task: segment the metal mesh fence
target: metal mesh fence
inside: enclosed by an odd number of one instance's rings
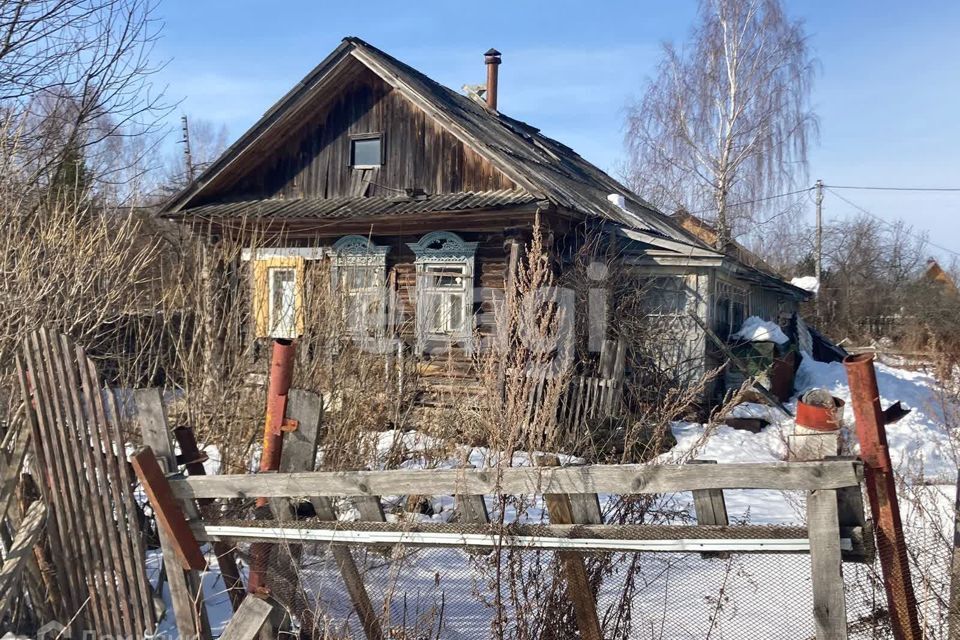
[[[815,638],[815,630],[809,554],[740,553],[705,556],[699,553],[609,552],[581,554],[589,575],[604,638],[671,639],[708,638]],[[505,549],[474,551],[455,548],[419,548],[397,545],[351,548],[350,554],[361,575],[363,587],[387,638],[439,638],[552,639],[580,637],[563,566],[556,551]],[[340,563],[326,543],[298,544],[286,541],[272,545],[267,582],[272,596],[288,614],[286,638],[366,638],[351,592],[346,585]],[[843,566],[850,639],[892,638],[879,566],[847,563]],[[251,544],[240,544],[240,557],[249,558]],[[919,582],[929,581],[930,576],[922,573]]]
[[[582,554],[604,638],[672,639],[689,638],[816,638],[810,556],[805,553],[737,553],[595,552]],[[508,548],[468,549],[460,547],[430,548],[396,544],[349,548],[349,553],[385,638],[474,638],[547,640],[580,637],[562,562],[555,551]],[[288,630],[281,637],[322,638],[366,638],[351,589],[346,584],[341,561],[328,543],[305,543],[292,536],[270,545],[266,585],[287,616]],[[918,496],[902,495],[907,550],[924,639],[946,639],[952,541],[952,505],[934,486]],[[879,558],[870,564],[845,562],[842,567],[850,639],[893,638]],[[683,509],[669,509],[669,500],[645,506],[642,516],[606,512],[606,523],[639,521],[664,523],[648,528],[667,538],[680,536],[671,523],[687,524]],[[509,515],[535,534],[548,535],[539,501],[515,501]],[[804,527],[771,524],[763,531],[763,538],[804,538]],[[222,524],[251,524],[247,508],[239,505]],[[728,502],[739,512],[743,504],[761,504],[756,495],[739,496],[731,491]],[[745,516],[718,536],[736,537],[749,526]],[[333,526],[310,520],[285,523],[287,527],[308,529]],[[251,543],[236,546],[243,565],[251,563]],[[384,530],[385,524],[350,522],[349,529]],[[437,520],[426,518],[409,526],[428,532]],[[944,501],[944,510],[932,507]]]

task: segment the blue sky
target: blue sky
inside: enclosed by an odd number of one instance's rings
[[[452,88],[484,81],[483,52],[492,46],[503,52],[499,105],[503,112],[533,124],[615,175],[624,158],[623,126],[625,106],[639,94],[658,61],[662,41],[683,41],[697,12],[695,1],[587,1],[367,2],[361,3],[162,0],[157,11],[166,25],[156,53],[170,61],[158,78],[169,98],[182,101],[173,122],[183,113],[226,125],[232,141],[347,36],[356,34]],[[836,185],[960,187],[960,3],[943,1],[895,2],[890,0],[837,2],[813,0],[787,2],[788,14],[803,20],[820,67],[812,98],[821,121],[820,143],[810,152],[810,184],[817,178]],[[960,253],[960,193],[841,191],[843,196],[885,219],[903,218],[944,248],[931,251],[949,259],[948,250]],[[827,220],[853,216],[856,209],[827,192],[823,209]]]

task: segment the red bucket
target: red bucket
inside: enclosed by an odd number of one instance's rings
[[[845,402],[841,399],[833,397],[834,407],[826,407],[808,404],[798,401],[795,421],[797,425],[816,431],[825,432],[831,432],[839,430]]]

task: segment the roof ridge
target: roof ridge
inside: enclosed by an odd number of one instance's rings
[[[357,36],[346,36],[340,45],[275,104],[189,187],[166,203],[163,210],[170,211],[183,207],[240,154],[247,150],[289,110],[298,108],[315,94],[325,75],[335,70],[349,57],[356,59],[389,82],[409,92],[435,112],[431,117],[442,119],[441,126],[456,128],[465,139],[531,193],[542,194],[555,206],[578,212],[582,215],[599,217],[633,228],[659,231],[677,239],[700,241],[653,205],[569,147],[544,134],[536,127],[498,111],[493,111],[435,80]],[[622,195],[629,207],[620,207],[607,198],[612,194]]]

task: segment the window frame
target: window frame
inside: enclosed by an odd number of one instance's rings
[[[743,323],[750,315],[750,302],[749,289],[734,283],[718,279],[716,283],[713,305],[714,320],[713,324],[718,335],[725,340],[729,340],[730,336],[737,332]],[[737,306],[741,307],[741,317],[739,322],[734,322],[735,310]],[[721,310],[726,317],[721,318]]]
[[[474,304],[475,256],[478,242],[465,242],[458,234],[447,231],[435,231],[425,234],[417,243],[408,243],[408,247],[415,253],[416,281],[416,329],[417,349],[419,353],[426,353],[434,347],[447,348],[456,343],[461,343],[468,352],[472,352],[473,334],[475,321]],[[457,330],[439,332],[433,330],[429,302],[430,296],[445,295],[428,281],[433,277],[433,270],[444,267],[455,267],[461,270],[463,282],[458,293],[462,294],[462,327]]]
[[[374,169],[382,167],[385,163],[385,135],[381,132],[370,132],[366,133],[349,134],[349,138],[348,159],[347,157],[348,166],[354,169]],[[355,163],[355,143],[359,141],[368,141],[371,140],[379,140],[379,160],[378,164],[359,164]]]
[[[386,256],[391,247],[374,244],[370,239],[357,235],[350,235],[339,239],[329,251],[331,283],[331,291],[343,293],[343,276],[346,271],[353,268],[372,269],[378,284],[355,289],[351,287],[345,295],[351,298],[366,298],[373,299],[377,308],[372,314],[367,313],[363,314],[368,322],[357,326],[352,326],[347,317],[346,335],[359,338],[380,338],[385,335],[388,300],[386,278]],[[351,313],[351,306],[345,305],[343,311],[346,316]],[[372,317],[375,323],[372,328],[369,321]]]
[[[644,278],[644,316],[651,318],[669,318],[686,317],[690,302],[690,297],[688,293],[688,286],[683,276],[679,275],[654,275]],[[668,298],[673,298],[672,303]]]
[[[304,309],[305,261],[314,257],[298,249],[286,248],[269,248],[254,251],[245,249],[241,259],[251,261],[251,277],[252,328],[256,338],[273,338],[275,333],[271,324],[271,312],[273,288],[271,270],[277,268],[290,269],[295,272],[294,286],[295,298],[294,316],[295,320],[293,331],[296,335],[302,335],[304,330]]]
[[[424,322],[424,330],[428,338],[462,338],[468,330],[472,304],[468,303],[468,289],[472,288],[472,278],[469,274],[469,265],[465,262],[423,262],[421,275],[423,290],[421,294],[425,313]],[[461,283],[452,287],[445,287],[436,283],[438,278],[451,275],[461,278]],[[454,306],[451,302],[455,296],[459,296],[459,326],[455,328],[451,326]],[[442,327],[435,323],[437,308],[450,307],[446,319],[441,321]],[[434,304],[430,300],[440,300],[440,304]]]
[[[267,332],[269,338],[294,339],[298,336],[298,300],[299,296],[298,269],[294,264],[289,266],[270,266],[266,267],[267,281]],[[286,272],[292,275],[292,308],[285,313],[285,323],[281,327],[281,318],[277,316],[276,302],[275,275],[281,272]]]

